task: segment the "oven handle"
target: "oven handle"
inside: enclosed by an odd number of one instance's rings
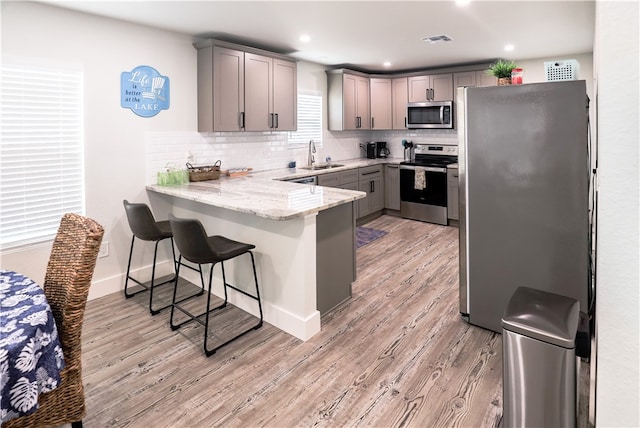
[[[415,170],[418,168],[420,168],[427,172],[430,172],[447,173],[447,169],[445,168],[431,167],[420,167],[405,165],[400,165],[400,169],[409,170]]]

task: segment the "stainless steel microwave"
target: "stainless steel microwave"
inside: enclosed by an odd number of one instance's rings
[[[407,112],[407,128],[412,129],[429,129],[438,128],[453,129],[453,101],[427,101],[425,102],[414,102],[408,103]]]

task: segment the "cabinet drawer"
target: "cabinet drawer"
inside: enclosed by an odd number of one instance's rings
[[[338,187],[340,183],[340,173],[329,173],[327,174],[320,174],[318,177],[318,185],[322,186],[333,187]]]
[[[361,167],[359,169],[359,181],[372,179],[382,176],[382,171],[383,165],[373,165],[375,166]]]
[[[356,168],[350,170],[339,173],[340,177],[340,185],[346,185],[344,184],[354,183],[358,181],[358,169]]]

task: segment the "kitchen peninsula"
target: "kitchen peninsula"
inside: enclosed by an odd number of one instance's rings
[[[249,175],[244,177],[222,178],[218,180],[198,182],[175,186],[147,185],[150,201],[154,211],[168,209],[178,217],[198,218],[209,235],[223,235],[232,239],[254,244],[257,268],[265,321],[302,340],[307,340],[320,331],[320,315],[351,296],[351,284],[356,278],[355,257],[355,222],[354,203],[365,196],[364,192],[278,181]],[[225,262],[227,281],[241,288],[252,283],[251,270],[246,266],[247,260]],[[256,309],[239,294],[229,297],[231,303],[253,313]],[[222,295],[220,268],[215,268],[214,294]],[[196,273],[184,272],[184,277],[198,285],[200,280]]]

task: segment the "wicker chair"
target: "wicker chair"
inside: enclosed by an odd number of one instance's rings
[[[81,333],[87,297],[104,231],[102,226],[93,220],[76,214],[65,214],[62,219],[51,251],[44,282],[44,291],[55,319],[65,360],[65,367],[61,373],[61,382],[58,388],[39,397],[39,409],[30,415],[10,420],[2,424],[3,428],[54,426],[71,423],[73,427],[81,427],[85,411],[84,392],[81,369]]]

